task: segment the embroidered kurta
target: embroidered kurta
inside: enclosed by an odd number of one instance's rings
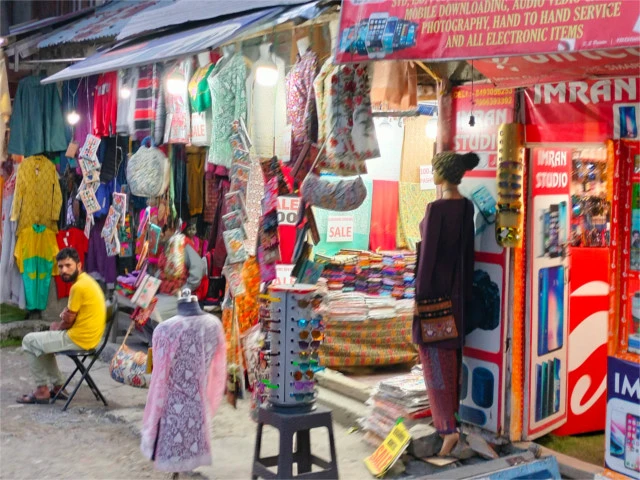
[[[367,173],[365,161],[380,156],[369,96],[370,87],[366,64],[343,65],[332,68],[325,64],[315,83],[319,89],[322,85],[323,90],[316,95],[316,100],[321,111],[319,117],[322,125],[319,129],[323,140],[328,139],[325,150],[319,163],[320,168],[341,175],[351,175]]]
[[[207,81],[209,76],[215,67],[213,63],[197,69],[191,78],[188,85],[189,96],[192,112],[201,112],[211,108],[211,95]]]
[[[141,449],[146,458],[154,460],[157,470],[172,472],[190,471],[200,466],[212,464],[209,437],[209,419],[215,415],[222,399],[226,383],[226,348],[224,334],[220,320],[208,314],[194,316],[176,316],[158,325],[153,333],[153,373],[144,414],[141,436]]]
[[[318,131],[318,121],[316,111],[316,103],[313,83],[318,71],[318,57],[312,50],[308,50],[293,67],[286,78],[286,93],[288,121],[291,125],[291,146],[290,161],[296,161],[306,141],[316,142]]]
[[[33,225],[20,232],[15,248],[16,263],[23,277],[26,299],[26,306],[28,310],[45,310],[47,305],[51,275],[57,273],[57,266],[55,262],[55,257],[59,251],[55,233],[41,225]]]
[[[189,98],[186,82],[191,75],[192,64],[189,59],[188,61],[184,61],[172,68],[166,77],[166,82],[173,82],[184,85],[184,87],[181,92],[165,89],[166,120],[166,126],[164,134],[164,143],[173,143],[188,144],[190,141],[191,128],[190,123]]]
[[[17,221],[17,229],[18,235],[26,228],[34,224],[43,225],[54,232],[58,230],[57,224],[60,214],[62,202],[62,196],[58,177],[55,166],[49,159],[44,156],[39,155],[26,158],[21,164],[18,172],[11,216],[11,221]]]
[[[247,110],[246,85],[247,67],[242,54],[234,54],[230,59],[222,57],[207,80],[209,85],[211,96],[212,123],[211,142],[209,153],[209,162],[218,165],[230,168],[233,157],[230,138],[233,133],[232,122],[241,119],[246,122]]]

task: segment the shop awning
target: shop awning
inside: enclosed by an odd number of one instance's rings
[[[524,56],[520,57],[504,57],[475,60],[472,66],[499,87],[506,88],[525,87],[537,84],[601,78],[637,76],[639,72],[640,48],[621,48],[610,50],[599,50],[580,52],[567,52]]]
[[[305,3],[309,0],[177,0],[167,5],[161,5],[132,17],[119,34],[117,39],[121,40],[137,36],[142,34],[192,22],[208,20],[230,16],[266,8],[291,6]]]
[[[220,45],[227,42],[254,24],[264,21],[283,11],[283,8],[271,8],[198,28],[188,30],[121,48],[116,48],[96,54],[61,71],[43,80],[43,84],[91,75],[173,59],[195,54]]]
[[[158,4],[160,0],[151,0],[143,2],[132,2],[124,0],[118,0],[97,8],[94,14],[73,23],[52,33],[44,38],[38,45],[39,49],[67,43],[76,43],[97,40],[103,38],[114,38],[121,32],[123,27],[136,15]]]

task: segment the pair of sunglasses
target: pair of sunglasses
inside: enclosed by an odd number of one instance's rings
[[[315,382],[313,381],[296,381],[289,384],[292,386],[297,390],[301,390],[309,388],[313,388],[315,386]]]
[[[320,340],[322,336],[322,332],[319,330],[315,329],[310,331],[306,330],[303,330],[299,332],[299,337],[304,340],[308,339],[310,335],[315,340]]]
[[[320,347],[321,341],[319,340],[314,340],[310,342],[302,340],[298,342],[299,349],[306,350],[310,348],[316,350]]]
[[[305,309],[309,307],[310,304],[313,308],[316,308],[320,306],[321,302],[321,297],[314,297],[310,299],[304,298],[300,299],[297,301],[298,307]]]
[[[519,189],[521,188],[521,184],[516,182],[503,181],[499,181],[498,184],[499,188],[512,189]]]
[[[310,320],[305,319],[301,319],[297,322],[299,327],[301,328],[305,328],[310,325],[311,326],[315,328],[321,327],[322,317],[318,316]]]
[[[506,181],[508,180],[517,181],[521,181],[522,179],[522,175],[508,172],[500,172],[499,175],[500,180]]]
[[[305,376],[310,380],[314,378],[315,373],[311,370],[302,371],[298,370],[299,371],[292,372],[292,375],[295,380],[298,381],[302,380]]]
[[[291,393],[290,396],[291,397],[298,401],[307,401],[314,400],[316,396],[315,392],[309,392],[307,393]]]
[[[304,371],[318,367],[318,361],[316,360],[310,360],[306,362],[301,362],[293,361],[292,363],[293,365],[298,367],[300,370]]]
[[[271,383],[268,379],[262,379],[259,384],[263,386],[263,388],[273,389],[274,390],[279,388],[279,385]]]
[[[311,352],[305,351],[301,351],[296,353],[292,351],[291,353],[293,354],[297,354],[300,358],[300,359],[304,361],[305,360],[314,361],[317,363],[319,359],[319,355],[317,351]]]

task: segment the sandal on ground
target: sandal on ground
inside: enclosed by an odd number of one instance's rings
[[[17,403],[22,404],[49,404],[50,402],[50,398],[41,398],[37,397],[32,393],[30,394],[26,394],[16,400]]]
[[[60,391],[60,389],[56,390],[55,388],[50,391],[50,399],[52,400],[58,395],[56,400],[62,400],[64,401],[68,400],[68,392],[65,390]]]

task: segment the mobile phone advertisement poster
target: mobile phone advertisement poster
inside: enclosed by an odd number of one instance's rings
[[[528,398],[526,402],[527,437],[531,439],[539,437],[563,424],[567,416],[568,336],[568,293],[569,263],[567,254],[570,217],[569,213],[572,149],[562,148],[533,148],[531,154],[531,203],[529,227],[531,276],[529,280],[530,306],[527,321],[527,370]]]
[[[430,59],[447,60],[522,55],[628,47],[635,47],[640,41],[640,2],[631,1],[575,0],[570,2],[561,0],[343,0],[340,27],[340,39],[337,61],[343,63],[373,59]]]
[[[608,357],[608,394],[605,439],[605,467],[634,479],[640,479],[640,410],[638,406],[640,402],[640,370],[637,363],[628,361],[613,357]]]
[[[466,174],[460,186],[460,193],[470,199],[474,205],[475,242],[474,297],[477,303],[471,318],[466,323],[465,347],[464,351],[460,416],[464,421],[497,433],[503,432],[505,411],[506,335],[509,306],[507,259],[508,252],[497,243],[495,233],[497,206],[497,186],[496,182],[498,129],[502,123],[511,123],[514,119],[515,96],[513,90],[502,90],[486,85],[472,88],[468,86],[454,88],[452,92],[452,103],[454,115],[454,151],[461,153],[472,151],[480,156],[480,163],[474,170]]]

